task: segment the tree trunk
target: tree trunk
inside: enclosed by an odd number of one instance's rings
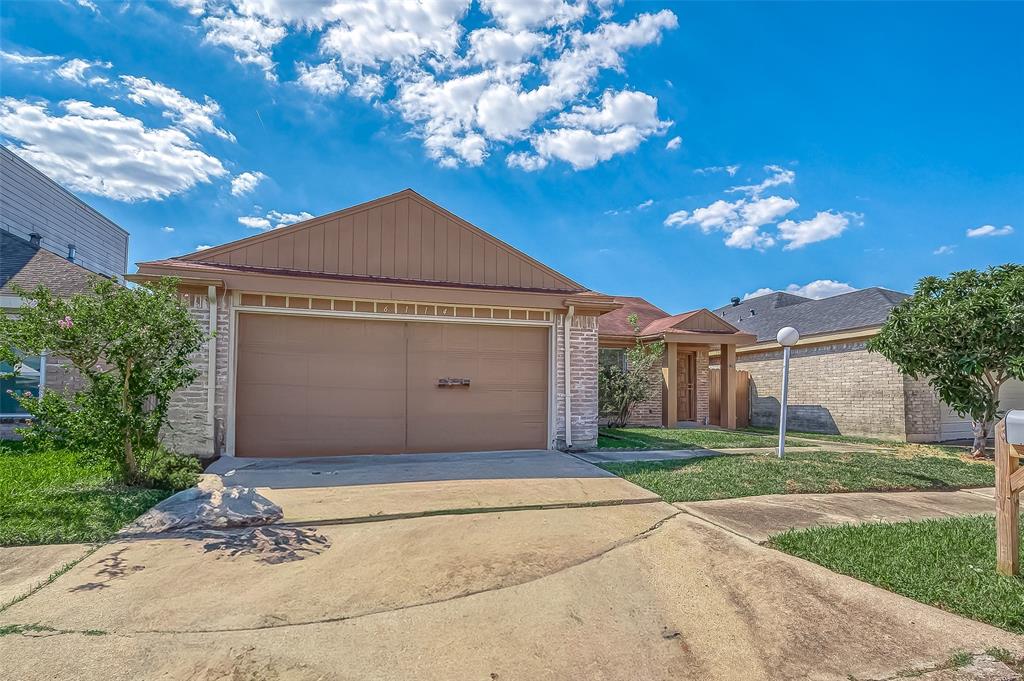
[[[130,385],[129,384],[132,367],[130,359],[126,366],[122,397],[122,413],[128,421],[124,428],[124,448],[125,466],[130,482],[135,483],[139,481],[140,477],[138,466],[133,450],[132,435],[133,426],[134,419],[129,410],[131,405],[129,394]]]
[[[988,430],[988,421],[972,421],[972,427],[974,434],[971,456],[978,458],[985,456],[986,445]]]

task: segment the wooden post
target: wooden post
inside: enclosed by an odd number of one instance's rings
[[[664,371],[667,388],[666,421],[665,426],[669,428],[678,428],[678,401],[679,397],[678,376],[678,344],[673,342],[667,342],[665,351],[667,358]]]
[[[731,430],[736,430],[736,389],[735,384],[736,346],[732,344],[721,344],[720,349],[720,416],[719,423],[720,427]]]
[[[1024,469],[1020,469],[1020,459],[1024,457],[1024,446],[1008,444],[1006,436],[1006,425],[1004,419],[997,423],[995,437],[996,496],[996,534],[997,572],[1003,575],[1014,576],[1019,575],[1019,522],[1020,512],[1019,495],[1024,483]]]

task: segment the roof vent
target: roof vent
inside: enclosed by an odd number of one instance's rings
[[[737,306],[740,304],[741,300],[739,297],[732,297],[731,300],[732,306]]]
[[[29,233],[29,241],[30,245],[37,248],[40,247],[42,235],[35,232]]]
[[[75,259],[77,250],[75,244],[68,244],[68,252],[67,259],[71,262],[75,262]]]
[[[756,311],[755,309],[751,309],[750,311],[751,317],[756,316]]]

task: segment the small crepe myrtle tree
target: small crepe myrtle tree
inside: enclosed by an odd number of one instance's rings
[[[637,404],[650,398],[661,387],[650,380],[650,373],[653,368],[660,365],[665,343],[658,341],[644,344],[639,337],[639,328],[637,315],[633,314],[628,317],[628,321],[636,336],[633,346],[625,350],[625,367],[614,365],[600,367],[598,376],[599,390],[599,411],[611,427],[621,427],[627,424],[632,408]]]
[[[999,417],[999,391],[1003,383],[1012,378],[1024,381],[1024,265],[1006,264],[982,271],[970,270],[956,272],[945,278],[930,276],[919,280],[913,295],[895,307],[879,334],[868,342],[869,350],[880,353],[913,378],[925,377],[941,399],[962,417],[971,416],[974,429],[973,454],[984,455],[986,441],[992,422]]]
[[[137,457],[139,451],[157,448],[160,428],[164,425],[172,393],[194,381],[199,374],[189,357],[201,347],[205,338],[177,290],[178,280],[169,278],[144,286],[128,288],[98,277],[91,291],[62,299],[42,286],[33,291],[18,291],[25,301],[14,317],[0,317],[0,360],[17,368],[19,353],[40,354],[44,351],[68,361],[84,382],[84,387],[73,394],[48,389],[39,399],[30,395],[15,396],[33,419],[23,433],[28,441],[92,450],[117,457],[129,482],[144,482]]]

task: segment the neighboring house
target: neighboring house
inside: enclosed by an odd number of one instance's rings
[[[4,147],[0,146],[0,314],[13,314],[22,306],[22,300],[14,287],[31,290],[42,284],[58,295],[67,296],[88,290],[97,275],[121,279],[127,266],[128,233],[88,206]],[[43,389],[74,389],[77,381],[57,357],[26,356],[17,378],[0,379],[0,437],[11,436],[15,427],[27,417],[9,390],[38,396]],[[0,374],[11,369],[0,363]]]
[[[733,366],[738,346],[754,343],[755,337],[738,329],[704,308],[672,316],[641,297],[618,297],[614,300],[622,307],[599,317],[600,363],[626,366],[625,350],[639,340],[644,343],[660,341],[665,344],[663,363],[651,371],[652,397],[634,407],[629,422],[636,425],[676,427],[681,424],[716,425],[732,429],[737,426],[736,375],[735,370],[717,374],[720,384],[719,395],[729,396],[733,399],[720,399],[718,413],[710,414],[711,373],[709,369],[709,352],[714,351],[731,359],[729,365]],[[629,323],[632,315],[636,316],[636,329]]]
[[[942,403],[925,379],[911,379],[881,355],[867,352],[865,342],[878,333],[892,309],[907,297],[905,293],[874,287],[818,300],[779,292],[742,300],[734,297],[732,304],[715,310],[715,314],[737,328],[755,335],[758,342],[738,350],[736,368],[749,373],[751,425],[777,428],[781,388],[782,350],[774,338],[781,327],[792,326],[800,332],[801,340],[792,351],[787,418],[788,428],[813,432],[876,436],[918,442],[940,441],[971,438],[971,420],[960,417]],[[1003,408],[1024,408],[1024,383],[1012,382],[1005,384],[1001,395]]]
[[[168,275],[179,277],[195,318],[216,337],[194,358],[201,377],[173,399],[165,441],[174,450],[205,456],[220,454],[251,457],[594,447],[597,440],[598,316],[620,306],[610,297],[591,291],[410,190],[299,223],[181,257],[142,263],[130,280],[143,281]]]

